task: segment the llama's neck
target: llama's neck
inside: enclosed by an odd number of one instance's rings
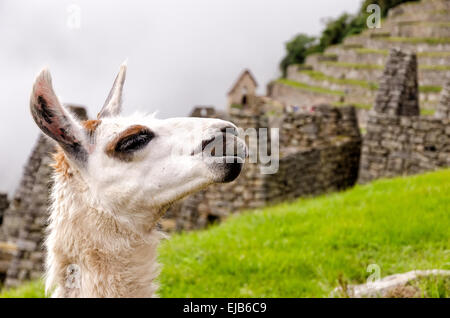
[[[47,257],[46,290],[56,288],[53,296],[58,297],[150,297],[155,296],[156,287],[155,280],[158,274],[158,266],[156,262],[157,246],[162,236],[152,225],[145,229],[137,229],[132,224],[128,224],[110,212],[96,206],[92,206],[89,189],[76,173],[63,174],[56,172],[52,197],[52,205],[46,245],[48,253]]]

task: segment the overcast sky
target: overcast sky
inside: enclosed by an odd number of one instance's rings
[[[29,96],[34,77],[43,66],[50,67],[56,92],[62,101],[86,105],[91,117],[95,116],[105,99],[120,64],[128,57],[127,79],[124,90],[124,113],[131,113],[135,110],[159,111],[159,117],[187,116],[194,105],[212,105],[223,109],[226,102],[226,93],[243,68],[250,68],[260,85],[259,92],[264,94],[266,83],[279,76],[278,64],[284,54],[284,43],[300,32],[317,36],[323,28],[323,18],[335,17],[343,12],[355,13],[359,7],[361,0],[198,0],[118,1],[0,0],[0,137],[0,191],[12,194],[19,182],[23,168],[39,131],[29,113]]]

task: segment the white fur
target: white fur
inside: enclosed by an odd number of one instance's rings
[[[201,150],[202,142],[218,134],[224,127],[235,127],[231,123],[217,119],[177,118],[162,120],[139,114],[121,118],[115,114],[120,105],[121,95],[113,92],[123,88],[114,86],[111,100],[102,110],[100,114],[107,114],[92,134],[88,136],[79,125],[67,125],[63,128],[76,136],[86,136],[75,139],[81,142],[87,154],[87,158],[69,152],[64,156],[69,170],[54,173],[54,185],[52,191],[48,234],[45,244],[48,253],[46,263],[46,293],[53,292],[53,297],[150,297],[155,296],[158,267],[156,260],[158,242],[163,236],[156,228],[157,222],[172,203],[215,182],[221,182],[226,172],[223,165],[211,162],[211,158],[205,158]],[[136,152],[131,161],[123,161],[106,154],[107,145],[119,134],[133,125],[142,125],[153,131],[155,136],[146,147]],[[31,99],[32,113],[38,125],[53,128],[54,122],[43,124],[39,112],[43,107],[37,103],[40,92],[45,91],[47,100],[55,100],[48,108],[64,115],[64,110],[53,95],[49,73],[38,75]],[[49,135],[60,143],[61,137]],[[67,124],[62,119],[59,123]]]

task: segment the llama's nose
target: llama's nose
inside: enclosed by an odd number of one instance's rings
[[[225,133],[231,134],[235,136],[238,136],[238,132],[236,127],[231,125],[227,125],[223,127],[220,130],[220,132]]]

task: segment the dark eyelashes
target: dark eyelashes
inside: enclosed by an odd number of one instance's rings
[[[143,130],[137,133],[126,137],[118,141],[114,150],[119,153],[131,153],[143,148],[154,138],[154,133],[149,130]]]

